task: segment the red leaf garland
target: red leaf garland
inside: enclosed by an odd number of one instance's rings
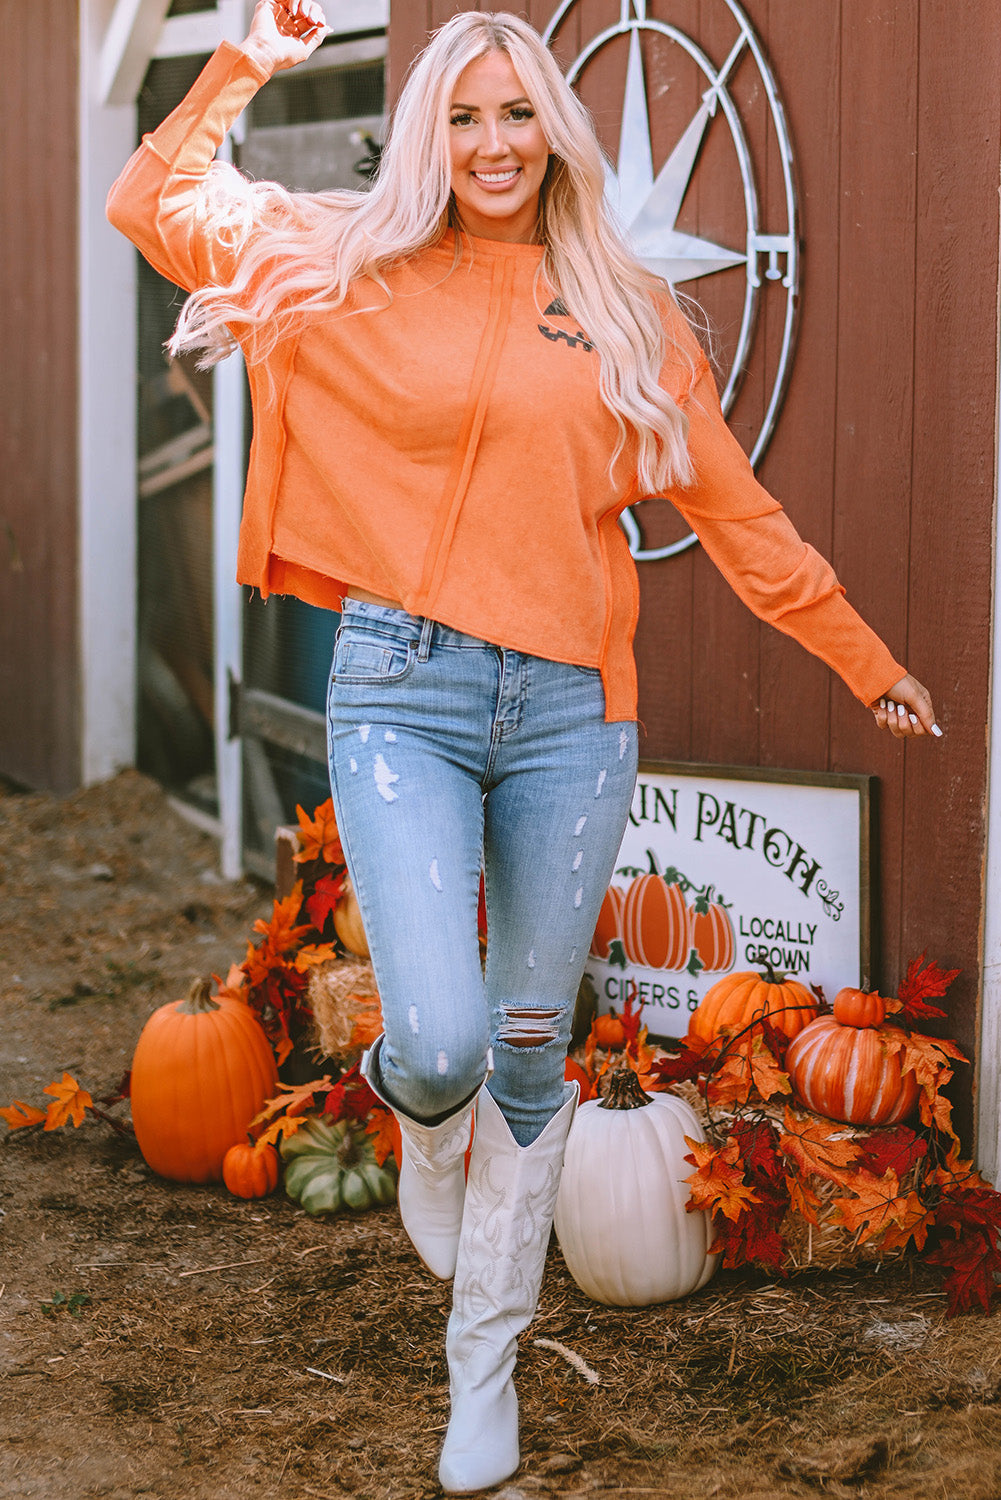
[[[1001,1271],[1001,1196],[961,1158],[945,1087],[953,1075],[952,1062],[966,1060],[955,1044],[912,1030],[915,1020],[941,1019],[946,1012],[928,1002],[943,995],[959,970],[946,971],[923,954],[909,965],[895,1006],[903,1068],[913,1070],[921,1085],[919,1125],[876,1129],[864,1134],[797,1108],[785,1110],[783,1131],[765,1113],[766,1102],[773,1115],[786,1042],[772,1029],[757,1032],[755,1055],[749,1045],[748,1027],[704,1051],[686,1044],[651,1064],[649,1087],[664,1088],[681,1081],[696,1080],[709,1108],[708,1141],[694,1149],[691,1209],[711,1212],[716,1239],[713,1248],[730,1268],[753,1262],[783,1275],[788,1255],[782,1221],[791,1211],[812,1224],[841,1224],[857,1245],[869,1242],[887,1252],[911,1247],[942,1272],[949,1316],[994,1305]]]

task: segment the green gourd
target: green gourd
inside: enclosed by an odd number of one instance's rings
[[[310,1214],[336,1213],[343,1210],[360,1211],[393,1202],[396,1197],[396,1167],[391,1155],[381,1167],[376,1161],[373,1138],[347,1121],[331,1121],[313,1116],[293,1135],[282,1142],[281,1153],[285,1166],[284,1182],[286,1193]]]

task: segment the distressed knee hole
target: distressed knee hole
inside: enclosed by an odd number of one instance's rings
[[[497,1039],[512,1047],[536,1047],[557,1039],[559,1012],[555,1010],[516,1010],[506,1009],[504,1020],[498,1028]]]

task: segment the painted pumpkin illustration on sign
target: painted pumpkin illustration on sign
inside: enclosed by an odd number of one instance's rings
[[[731,920],[722,898],[713,896],[713,887],[709,886],[697,898],[692,909],[691,924],[692,944],[705,972],[725,972],[732,968],[736,957],[736,938]]]

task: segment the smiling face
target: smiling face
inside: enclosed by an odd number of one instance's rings
[[[533,108],[506,52],[492,51],[474,60],[462,72],[455,87],[450,112],[451,187],[462,226],[471,236],[529,244],[536,239],[539,210],[539,194],[549,160],[549,148]]]

